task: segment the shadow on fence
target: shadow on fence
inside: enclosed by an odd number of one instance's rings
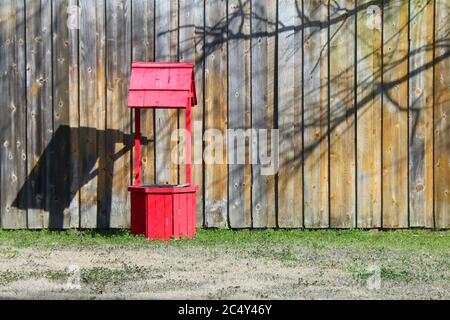
[[[49,228],[62,229],[66,221],[71,218],[68,209],[73,201],[78,201],[76,197],[82,188],[92,180],[96,179],[96,195],[88,194],[87,197],[98,201],[84,205],[97,207],[97,228],[108,228],[110,224],[112,184],[112,174],[115,161],[129,152],[133,145],[134,136],[110,129],[106,130],[100,130],[86,127],[74,128],[67,126],[60,126],[57,130],[32,170],[27,177],[25,182],[14,201],[12,206],[23,209],[49,212]],[[102,152],[87,155],[78,160],[71,155],[69,149],[71,136],[88,137],[97,141],[103,141],[107,148]],[[120,144],[124,147],[115,153],[107,154],[105,150],[114,150],[114,144]],[[143,145],[149,144],[145,135],[140,138]],[[80,150],[87,146],[80,145]]]
[[[132,145],[132,136],[115,130],[99,130],[95,128],[71,128],[67,126],[61,126],[56,131],[36,165],[28,175],[24,184],[12,205],[18,208],[31,210],[35,209],[49,212],[49,226],[53,228],[62,228],[67,210],[81,188],[96,177],[102,185],[103,191],[98,193],[98,200],[97,226],[107,228],[110,224],[113,162],[128,153]],[[432,68],[438,63],[450,57],[450,44],[448,38],[443,40],[436,39],[435,43],[411,51],[399,60],[391,60],[381,57],[384,62],[383,67],[375,70],[368,79],[359,79],[360,90],[369,92],[355,103],[355,88],[346,88],[327,98],[331,100],[336,98],[341,100],[339,106],[326,114],[329,121],[325,131],[309,145],[303,145],[301,149],[295,151],[293,163],[280,163],[280,166],[294,166],[296,170],[300,170],[303,162],[323,141],[327,139],[341,123],[346,122],[349,116],[354,116],[377,96],[381,96],[403,113],[410,112],[413,119],[418,120],[423,109],[413,103],[405,109],[390,93],[393,88],[406,83],[413,77]],[[312,20],[305,16],[300,6],[296,6],[296,13],[300,23],[296,25],[285,25],[275,21],[269,21],[253,12],[248,14],[242,8],[248,5],[247,1],[238,1],[239,9],[225,17],[212,26],[198,27],[194,25],[179,26],[176,30],[167,30],[157,33],[155,37],[164,37],[173,32],[179,32],[180,28],[194,28],[197,40],[203,41],[202,54],[196,63],[202,63],[218,48],[233,40],[240,39],[254,41],[263,38],[277,37],[286,32],[299,33],[311,28],[310,37],[318,32],[344,22],[351,16],[356,17],[357,13],[368,9],[372,5],[379,5],[381,1],[370,1],[351,10],[347,10],[337,7],[331,2],[329,10],[345,12],[335,18],[320,20]],[[114,150],[114,144],[119,143],[125,145],[123,149],[111,155],[98,151],[96,156],[91,156],[80,159],[79,165],[72,165],[68,141],[74,136],[89,136],[105,142],[106,150]],[[373,81],[382,78],[382,74],[390,71],[417,55],[429,51],[440,52],[439,56],[434,56],[432,61],[410,69],[407,74],[392,81]],[[274,32],[243,32],[245,18],[268,25],[272,24],[276,27]],[[298,123],[303,129],[323,127],[323,114],[317,114]],[[310,92],[304,92],[303,99],[308,96],[317,95],[325,87],[318,87]],[[322,58],[322,54],[328,54],[329,41],[322,48],[318,61]],[[239,30],[231,32],[228,27],[232,23],[241,26]],[[326,87],[330,82],[339,81],[340,75],[327,79]],[[372,53],[355,62],[358,68]],[[411,126],[410,136],[414,139],[415,122]],[[450,129],[448,125],[440,135],[450,134]],[[382,11],[392,1],[382,1]],[[292,127],[292,132],[284,132],[284,136],[292,136],[296,129]],[[278,105],[275,101],[273,108],[276,114]],[[329,34],[328,40],[333,40],[334,34]],[[353,123],[349,123],[348,127],[353,129]],[[393,39],[384,39],[384,44]],[[343,70],[343,74],[354,70]],[[316,106],[303,106],[303,108],[311,108]],[[407,24],[401,28],[408,28],[409,19]],[[276,77],[278,67],[274,67]],[[76,180],[74,184],[71,180],[74,176]],[[278,92],[274,82],[273,89]],[[298,45],[297,50],[301,50],[302,46]],[[349,104],[354,107],[345,109]],[[407,159],[396,159],[401,162]],[[180,51],[180,55],[188,54]],[[275,116],[274,127],[277,125]],[[442,104],[450,101],[441,101]],[[329,146],[325,152],[329,152]]]

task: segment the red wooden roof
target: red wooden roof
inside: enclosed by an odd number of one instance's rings
[[[190,63],[149,62],[134,62],[132,66],[129,89],[128,106],[132,108],[185,108],[187,103],[187,99],[191,98],[192,107],[197,104],[195,89],[194,68],[194,64]]]

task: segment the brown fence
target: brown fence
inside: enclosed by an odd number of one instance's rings
[[[0,23],[1,227],[6,228],[100,228],[129,226],[129,196],[127,189],[131,179],[132,163],[131,115],[126,105],[130,61],[195,61],[198,105],[193,111],[194,137],[210,129],[279,129],[279,169],[276,175],[261,175],[262,164],[194,164],[192,181],[202,187],[198,195],[197,225],[211,227],[380,228],[432,227],[449,228],[450,221],[450,2],[446,0],[344,0],[328,1],[306,0],[78,0],[39,1],[10,0],[0,2]],[[172,131],[184,126],[182,113],[170,110],[148,111],[142,116],[144,178],[145,182],[178,183],[184,175],[181,168],[169,161],[170,152],[178,142],[170,140]],[[232,146],[223,144],[214,150],[226,159]],[[192,151],[199,158],[211,141],[206,140]],[[248,157],[252,141],[246,140]]]

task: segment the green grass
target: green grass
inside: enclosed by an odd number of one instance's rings
[[[381,280],[404,281],[410,281],[413,279],[413,275],[409,271],[405,270],[398,270],[386,267],[382,267],[379,271],[379,275]],[[365,281],[377,273],[374,271],[361,270],[351,269],[350,271],[353,275],[356,280],[361,281]]]
[[[435,250],[450,252],[450,230],[443,231],[417,230],[404,230],[371,232],[363,230],[245,230],[236,231],[220,229],[198,230],[195,239],[172,240],[167,242],[159,241],[150,241],[140,236],[133,236],[127,229],[106,231],[86,230],[80,231],[74,230],[58,231],[42,230],[38,231],[28,230],[0,230],[0,247],[16,247],[20,248],[33,247],[68,247],[101,246],[107,245],[125,247],[140,247],[145,248],[159,246],[201,246],[205,247],[224,246],[266,246],[272,244],[287,245],[307,245],[312,248],[321,249],[332,247],[364,247],[382,250],[386,248],[393,249],[397,248],[414,250],[418,249]],[[1,249],[0,255],[7,255],[13,252],[9,249]],[[288,259],[292,258],[290,252],[281,253]]]
[[[144,267],[138,266],[133,266],[125,265],[118,269],[112,269],[103,267],[85,268],[81,269],[81,283],[87,285],[91,285],[96,293],[102,293],[105,289],[107,285],[120,287],[123,284],[129,281],[134,281],[147,278],[151,274],[151,270]]]
[[[450,230],[422,230],[418,229],[386,231],[346,230],[249,230],[199,229],[195,238],[169,241],[150,241],[141,236],[132,236],[128,230],[99,231],[95,230],[70,230],[64,231],[0,230],[0,258],[5,269],[0,270],[0,287],[22,280],[44,278],[51,282],[63,284],[68,281],[70,275],[66,269],[49,266],[23,271],[20,263],[30,255],[31,262],[46,258],[48,251],[66,249],[76,254],[81,251],[90,252],[105,263],[101,265],[87,265],[80,269],[81,284],[88,294],[98,295],[107,292],[120,292],[124,287],[136,285],[151,288],[144,290],[171,291],[181,287],[188,289],[198,286],[198,279],[189,279],[173,281],[159,281],[171,273],[181,275],[188,270],[197,270],[201,265],[210,266],[219,258],[242,259],[262,267],[262,277],[267,281],[278,283],[280,275],[277,270],[270,272],[271,264],[282,266],[280,273],[301,270],[296,280],[286,288],[284,284],[279,284],[284,290],[302,290],[306,288],[320,288],[355,285],[365,289],[369,280],[378,272],[383,287],[390,288],[398,285],[433,288],[437,285],[446,288],[450,283]],[[171,265],[170,272],[166,265],[156,266],[140,265],[132,258],[123,259],[120,255],[111,254],[118,249],[118,253],[148,250],[143,254],[179,256],[183,260],[185,254],[195,257],[188,265]],[[232,286],[207,295],[212,299],[230,295],[240,291]],[[226,269],[214,269],[217,277],[228,273]],[[255,296],[266,299],[272,296],[262,291]],[[14,262],[17,257],[16,267],[10,267],[10,262]],[[179,250],[165,250],[172,247]],[[206,283],[215,285],[214,281]]]
[[[119,268],[113,269],[102,267],[83,268],[80,270],[81,284],[91,286],[93,291],[100,293],[104,291],[107,285],[114,286],[119,286],[129,281],[133,281],[147,278],[152,275],[152,270],[141,266],[123,265]],[[53,282],[62,283],[66,282],[70,275],[66,270],[51,270],[27,272],[8,271],[0,271],[0,285],[3,286],[16,281],[27,279],[34,279],[45,278]]]
[[[41,278],[46,278],[49,280],[56,282],[61,282],[66,281],[69,276],[67,272],[61,271],[51,271],[29,272],[20,272],[8,270],[6,271],[0,271],[0,285],[4,286],[12,282],[32,278],[36,279]]]

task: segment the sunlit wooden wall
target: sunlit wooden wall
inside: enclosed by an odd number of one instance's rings
[[[197,204],[197,225],[207,227],[255,228],[406,228],[410,227],[449,228],[450,221],[450,2],[446,0],[227,0],[35,0],[0,1],[0,87],[1,169],[1,228],[117,228],[130,226],[130,198],[127,190],[132,174],[132,116],[126,104],[131,61],[195,61],[198,104],[194,109],[194,139],[209,129],[279,129],[279,169],[276,175],[261,175],[261,164],[194,164],[192,181],[200,187]],[[149,110],[142,115],[144,181],[150,183],[183,183],[184,169],[170,161],[170,153],[178,142],[170,139],[173,130],[184,127],[183,113],[171,110]],[[211,141],[207,139],[192,151],[198,160]],[[220,150],[226,160],[232,146],[224,144]],[[246,141],[247,159],[251,157],[251,141]]]

